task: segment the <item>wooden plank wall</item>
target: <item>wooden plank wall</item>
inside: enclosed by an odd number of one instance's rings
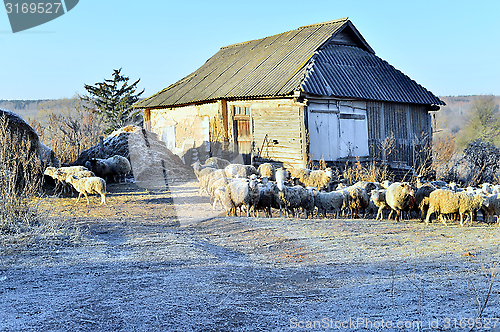
[[[429,150],[431,139],[431,127],[430,118],[425,106],[421,105],[407,104],[384,102],[367,102],[368,132],[370,151],[370,155],[378,159],[408,166],[414,166],[418,167],[420,163],[429,158]],[[392,140],[392,144],[387,143]],[[389,147],[384,150],[384,146]]]
[[[260,152],[260,157],[264,159],[298,167],[305,167],[305,134],[303,114],[304,108],[298,105],[284,104],[270,103],[263,103],[257,108],[255,104],[251,109],[253,134],[253,142],[254,160]]]

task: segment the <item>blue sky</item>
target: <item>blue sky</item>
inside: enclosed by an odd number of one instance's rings
[[[207,1],[155,1],[81,0],[73,10],[50,22],[26,31],[13,34],[5,11],[0,16],[0,99],[39,99],[70,98],[77,93],[84,94],[84,84],[93,84],[111,76],[113,69],[122,67],[122,73],[134,80],[140,78],[140,87],[145,89],[144,96],[150,96],[194,71],[223,46],[276,34],[306,25],[332,20],[348,16],[378,55],[437,95],[500,94],[500,0],[484,1],[382,1],[333,0],[325,1]]]

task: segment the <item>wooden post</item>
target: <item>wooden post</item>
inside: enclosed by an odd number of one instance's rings
[[[100,159],[104,159],[105,157],[104,145],[103,140],[104,139],[103,136],[100,136],[99,139],[99,154],[98,154]]]

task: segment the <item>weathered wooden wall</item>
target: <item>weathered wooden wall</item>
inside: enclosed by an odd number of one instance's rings
[[[252,123],[253,145],[253,150],[254,160],[257,161],[258,156],[262,159],[278,162],[288,165],[292,165],[296,167],[305,167],[306,163],[306,137],[304,123],[304,105],[295,102],[291,99],[271,99],[269,100],[257,100],[250,103]]]
[[[166,142],[175,153],[181,155],[186,146],[198,148],[209,141],[209,155],[222,157],[231,160],[236,159],[236,162],[242,162],[237,157],[235,146],[234,125],[234,107],[247,107],[251,110],[248,118],[250,122],[252,159],[256,162],[267,160],[303,168],[306,164],[306,146],[304,120],[304,108],[302,104],[295,102],[291,99],[263,99],[259,100],[235,100],[229,101],[221,100],[217,102],[163,109],[156,109],[148,110],[149,121],[147,123],[148,129],[158,134],[159,138]]]
[[[370,150],[370,155],[384,161],[408,167],[417,166],[426,160],[430,157],[431,128],[430,117],[424,105],[406,104],[386,102],[367,102],[368,134]]]

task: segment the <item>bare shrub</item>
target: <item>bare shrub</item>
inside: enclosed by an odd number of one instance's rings
[[[39,135],[41,140],[53,150],[62,163],[71,163],[76,160],[83,151],[99,143],[99,138],[104,132],[103,120],[95,113],[88,109],[84,108],[81,101],[75,99],[75,103],[69,110],[64,113],[60,114],[53,112],[49,109],[43,110],[43,113],[47,114],[43,121],[38,121],[32,120],[30,124],[33,126]]]
[[[0,239],[0,253],[8,253],[15,247],[23,246],[40,240],[76,234],[74,230],[64,229],[62,222],[48,218],[48,211],[42,209],[42,198],[41,193],[42,177],[41,166],[38,155],[32,147],[32,143],[21,132],[11,130],[7,118],[3,115],[0,119]]]
[[[350,166],[347,163],[344,169],[343,177],[349,184],[353,184],[360,181],[377,182],[381,182],[385,180],[391,180],[395,177],[390,170],[390,168],[387,163],[376,163],[375,160],[363,165],[359,159],[357,159],[355,164]]]

